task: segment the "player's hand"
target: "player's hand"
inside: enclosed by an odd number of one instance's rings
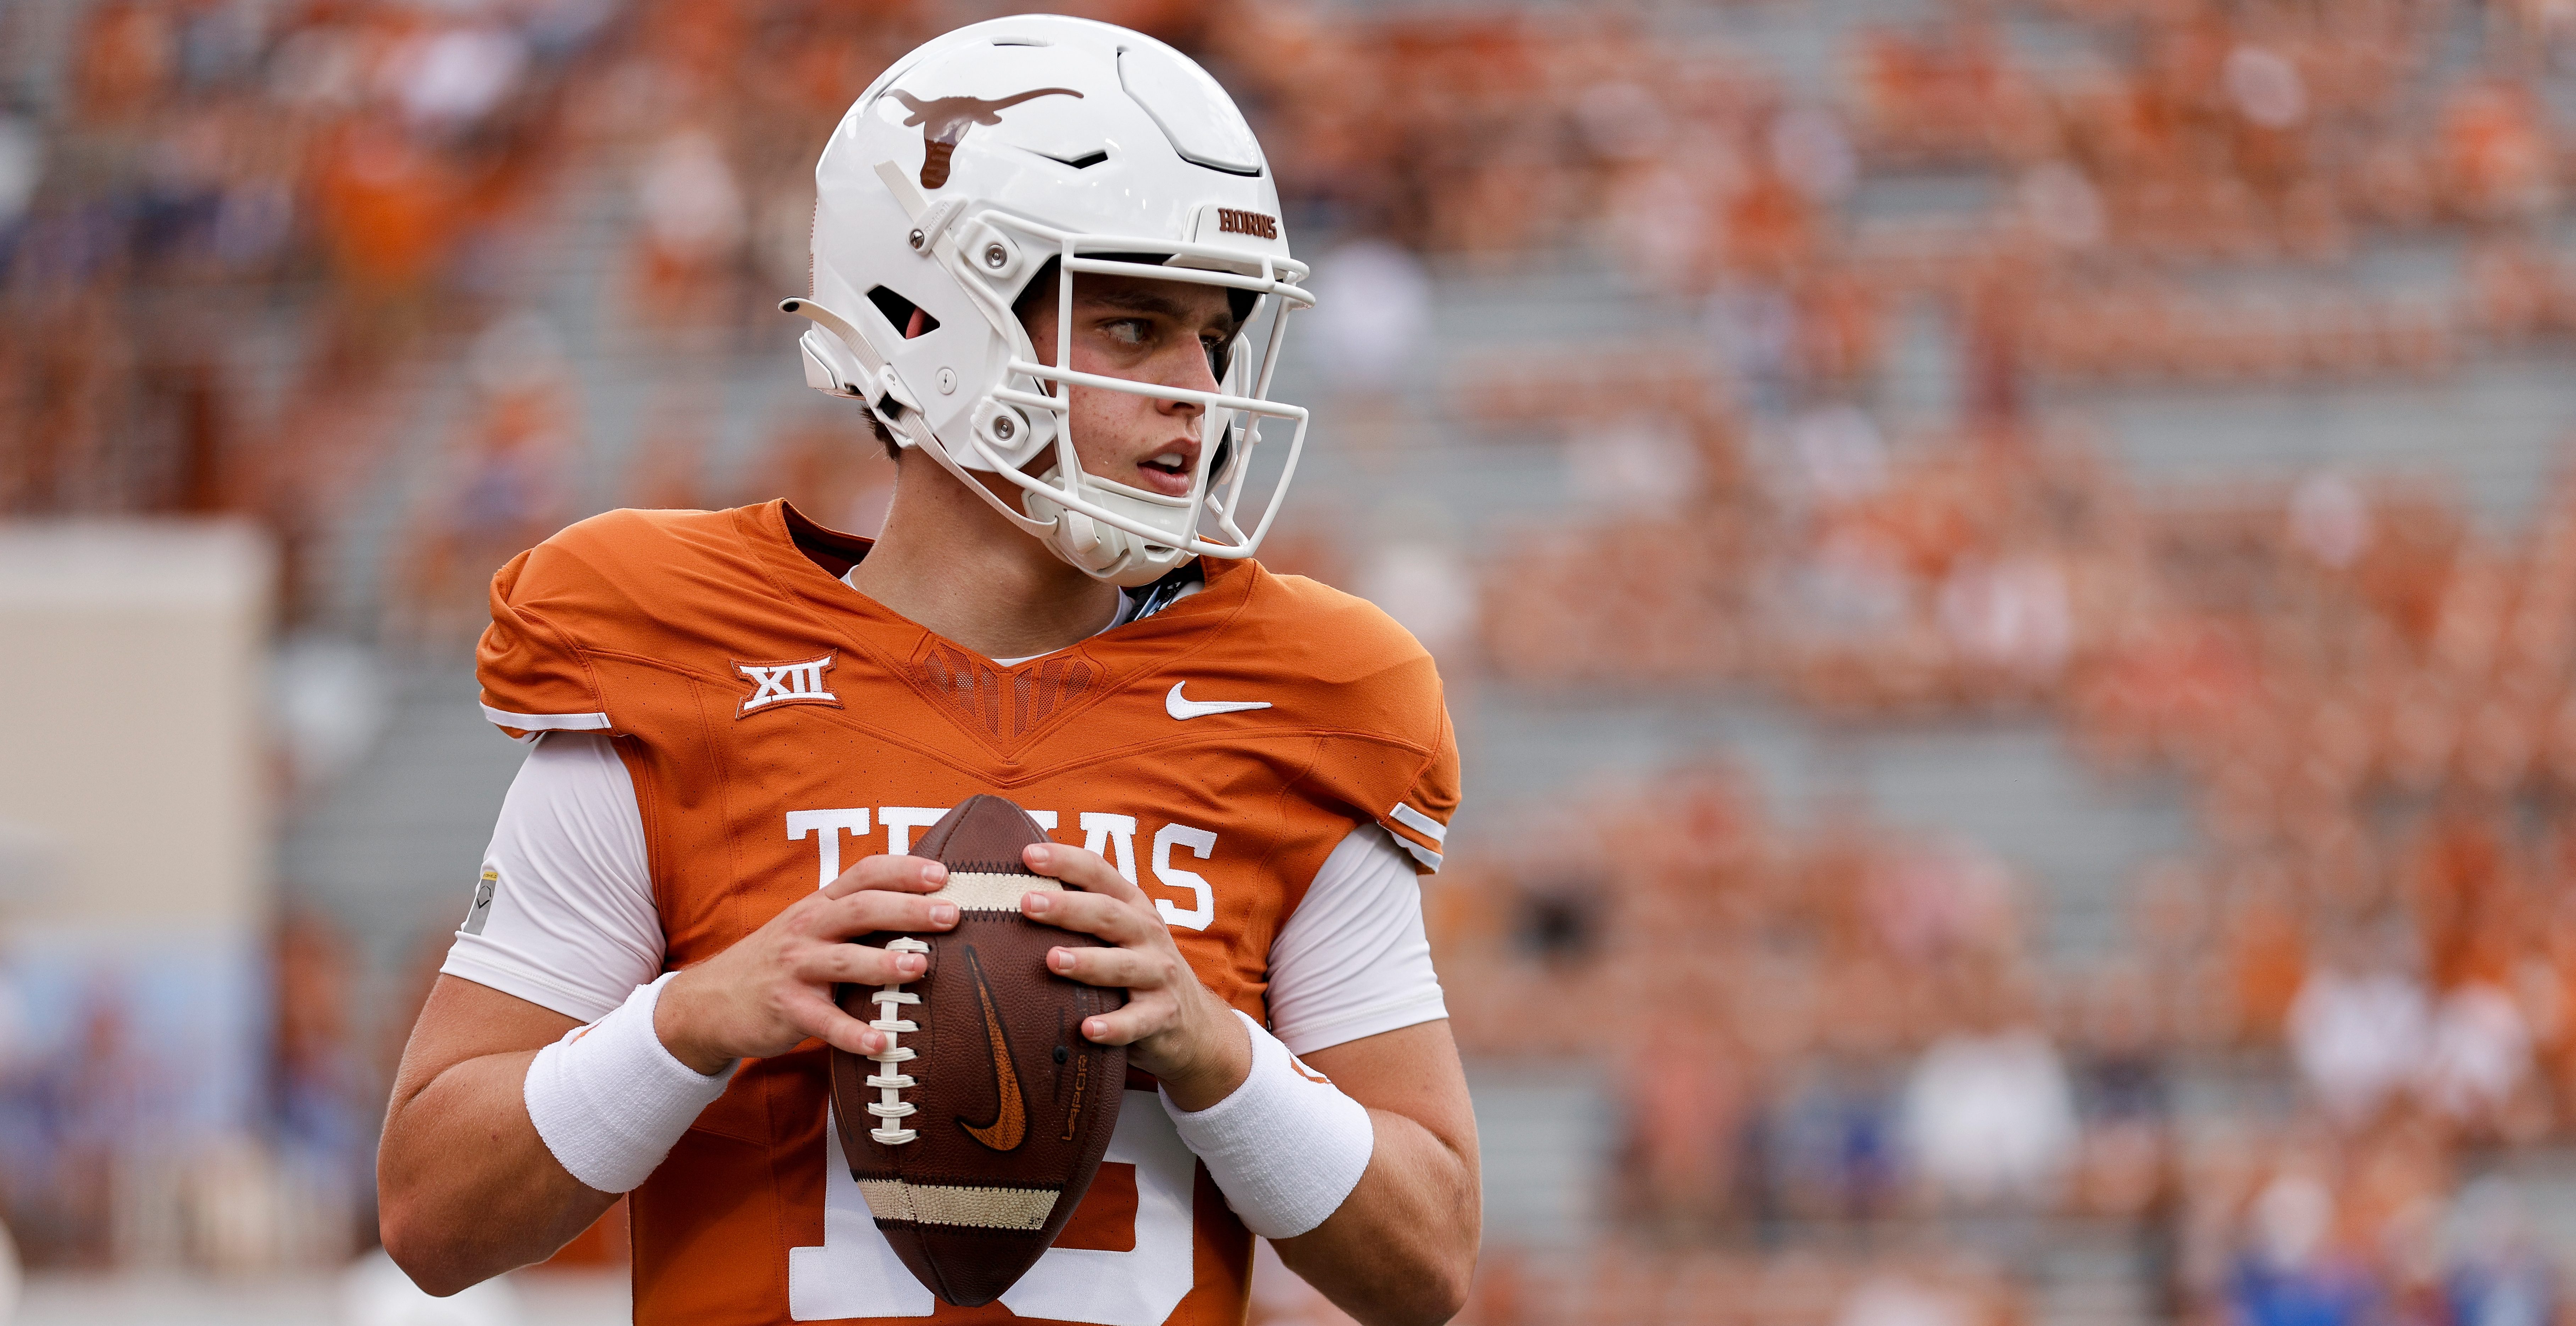
[[[1127,1046],[1130,1064],[1159,1078],[1177,1106],[1193,1111],[1210,1107],[1232,1092],[1248,1076],[1252,1054],[1249,1037],[1228,1006],[1204,986],[1186,962],[1152,901],[1094,852],[1058,844],[1035,844],[1023,851],[1029,869],[1065,884],[1065,892],[1030,892],[1022,898],[1022,912],[1033,920],[1098,937],[1111,947],[1058,947],[1047,958],[1053,972],[1090,985],[1126,989],[1129,1001],[1120,1009],[1085,1019],[1080,1032],[1095,1043]]]
[[[812,1036],[855,1055],[882,1051],[886,1037],[841,1010],[831,998],[834,983],[877,985],[913,981],[925,969],[925,957],[846,942],[852,937],[878,931],[932,932],[953,928],[959,915],[955,904],[922,897],[945,884],[947,868],[922,857],[877,855],[865,858],[822,889],[797,901],[752,933],[705,962],[681,971],[663,990],[656,1009],[655,1030],[673,1056],[700,1073],[713,1073],[733,1059],[780,1055]]]

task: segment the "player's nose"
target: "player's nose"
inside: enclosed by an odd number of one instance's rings
[[[1211,393],[1220,390],[1207,354],[1194,341],[1164,356],[1163,372],[1158,377],[1161,386]],[[1199,402],[1164,399],[1160,403],[1164,412],[1172,414],[1197,414],[1205,410]]]

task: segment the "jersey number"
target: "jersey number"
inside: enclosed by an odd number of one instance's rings
[[[1137,1200],[1132,1251],[1051,1248],[999,1301],[1018,1316],[1115,1326],[1160,1326],[1192,1287],[1194,1275],[1193,1185],[1196,1164],[1154,1093],[1128,1091],[1103,1161],[1134,1165]],[[825,1242],[821,1245],[789,1249],[789,1307],[795,1320],[930,1316],[935,1298],[902,1264],[879,1230],[848,1172],[836,1122],[826,1122]]]

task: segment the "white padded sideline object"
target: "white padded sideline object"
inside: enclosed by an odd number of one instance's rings
[[[1250,1034],[1254,1061],[1244,1083],[1217,1104],[1195,1113],[1178,1109],[1166,1092],[1160,1098],[1188,1148],[1199,1157],[1249,1231],[1270,1239],[1290,1238],[1312,1230],[1336,1211],[1363,1176],[1374,1147],[1373,1124],[1366,1109],[1320,1075],[1304,1069],[1281,1042],[1250,1017],[1236,1010]]]
[[[677,973],[670,973],[636,989],[622,1005],[595,1023],[575,1029],[539,1052],[526,1077],[523,1094],[532,1122],[549,1150],[574,1178],[597,1191],[623,1194],[642,1184],[700,1113],[723,1093],[739,1061],[712,1075],[701,1075],[676,1059],[660,1041],[653,1025],[660,990]]]

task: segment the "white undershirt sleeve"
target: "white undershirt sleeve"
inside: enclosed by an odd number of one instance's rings
[[[553,731],[536,741],[506,796],[478,877],[473,901],[441,971],[535,1003],[587,1023],[606,1016],[661,973],[666,944],[653,899],[641,816],[631,777],[605,734]]]
[[[662,971],[665,942],[652,892],[641,818],[631,778],[605,734],[548,731],[535,743],[505,799],[467,917],[441,970],[588,1022],[603,1018]],[[1423,926],[1419,884],[1411,860],[1384,829],[1372,823],[1355,828],[1331,853],[1271,947],[1269,1005],[1272,1032],[1298,1055],[1447,1016]]]
[[[1432,963],[1424,925],[1420,888],[1413,862],[1384,828],[1370,822],[1354,829],[1327,858],[1300,903],[1271,945],[1269,1002],[1271,1031],[1293,1054],[1302,1054],[1446,1016],[1445,1000]]]

